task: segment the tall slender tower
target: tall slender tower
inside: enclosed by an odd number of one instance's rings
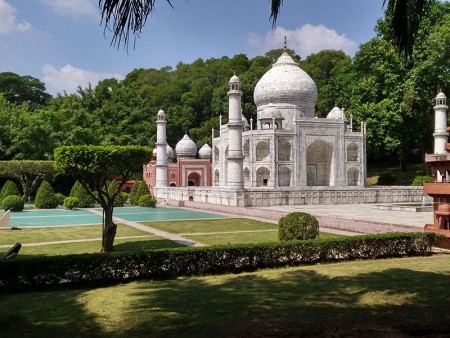
[[[161,109],[157,114],[157,122],[156,120],[157,128],[157,138],[156,147],[157,151],[156,166],[156,178],[155,187],[168,187],[167,160],[167,153],[166,146],[167,148],[166,135],[166,127],[165,112]]]
[[[242,120],[241,99],[242,93],[240,89],[240,79],[234,74],[229,81],[229,90],[227,94],[229,98],[229,110],[228,133],[228,139],[229,143],[228,148],[228,156],[227,181],[225,185],[236,188],[244,188],[243,171],[243,157],[244,159],[242,148]]]
[[[435,112],[435,128],[433,136],[434,138],[434,154],[442,154],[446,153],[445,145],[448,141],[449,134],[447,131],[447,110],[448,108],[447,103],[447,99],[444,93],[440,92],[435,98],[436,103],[434,108]]]

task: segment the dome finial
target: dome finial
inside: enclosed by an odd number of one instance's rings
[[[287,48],[287,39],[285,34],[284,39],[284,49],[286,52]]]

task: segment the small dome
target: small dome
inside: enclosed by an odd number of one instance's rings
[[[175,148],[176,153],[178,157],[182,158],[184,157],[191,158],[195,158],[197,152],[197,148],[195,144],[189,137],[186,133],[183,138],[178,142]]]
[[[165,112],[161,109],[160,109],[157,114],[158,117],[161,117],[159,116],[165,117]]]
[[[269,103],[263,110],[263,111],[259,113],[259,119],[274,119],[272,118],[279,119],[283,119],[283,118],[280,111],[273,103]]]
[[[169,145],[167,143],[166,148],[166,152],[168,160],[172,160],[174,157],[174,152],[173,148]]]
[[[336,119],[345,120],[345,116],[343,111],[339,108],[336,106],[328,113],[327,118],[328,119]]]
[[[230,78],[229,83],[239,83],[240,81],[240,80],[235,74]]]
[[[205,143],[200,149],[198,152],[199,158],[203,159],[207,159],[211,158],[212,151],[211,147],[207,144]]]
[[[442,92],[440,92],[436,97],[436,99],[446,99],[446,97],[444,93]]]

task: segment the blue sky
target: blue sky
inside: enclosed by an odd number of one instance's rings
[[[97,0],[0,0],[0,72],[9,71],[22,75],[32,75],[45,83],[48,91],[53,95],[64,90],[69,93],[75,92],[78,85],[85,87],[90,83],[96,85],[99,80],[110,77],[122,78],[135,68],[160,68],[166,66],[175,67],[179,62],[190,63],[200,57],[204,59],[213,57],[232,56],[242,52],[250,58],[283,46],[283,36],[287,36],[288,47],[293,49],[304,58],[323,49],[341,49],[353,56],[359,45],[375,36],[374,29],[377,19],[383,17],[382,0],[285,0],[275,30],[269,20],[270,13],[269,0],[172,0],[173,9],[163,0],[156,1],[156,11],[149,19],[134,48],[132,42],[128,51],[110,46],[111,34],[101,27]]]

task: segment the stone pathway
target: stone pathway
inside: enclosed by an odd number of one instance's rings
[[[194,247],[202,246],[206,246],[203,243],[187,239],[177,234],[167,232],[147,226],[145,226],[136,222],[130,221],[117,217],[113,216],[113,221],[116,223],[121,223],[157,236],[171,240],[179,244],[187,246],[196,246]],[[97,210],[91,209],[86,208],[85,210],[94,214],[101,215],[103,213]]]

